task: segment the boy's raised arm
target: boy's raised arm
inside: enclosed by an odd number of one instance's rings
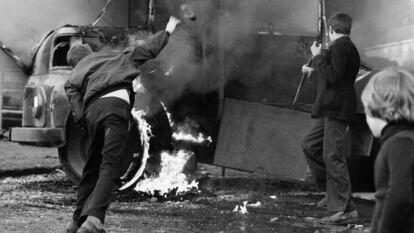
[[[144,45],[136,46],[133,50],[131,56],[131,60],[135,62],[137,66],[141,65],[147,60],[155,58],[160,53],[167,43],[169,39],[170,34],[171,34],[175,31],[176,27],[181,21],[181,20],[175,17],[171,16],[166,26],[166,30],[157,33],[148,41]]]

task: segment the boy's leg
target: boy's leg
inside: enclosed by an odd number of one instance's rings
[[[87,200],[82,211],[81,217],[83,220],[88,216],[93,216],[104,222],[105,212],[111,202],[112,192],[117,185],[122,171],[121,167],[122,160],[129,156],[124,152],[127,145],[129,117],[128,116],[122,117],[118,115],[108,115],[105,119],[101,126],[104,128],[104,144],[102,150],[102,160],[99,171],[99,176],[94,189]]]
[[[302,148],[309,167],[311,171],[314,180],[317,186],[321,191],[325,191],[326,181],[326,171],[324,162],[322,154],[323,150],[324,121],[323,118],[318,118],[314,120],[311,130],[305,137],[302,141]]]
[[[95,131],[96,126],[94,121],[92,124],[88,126],[89,132],[90,138],[89,136],[89,141],[94,143],[90,143],[88,151],[88,158],[82,173],[82,177],[80,182],[78,186],[77,194],[77,198],[75,210],[73,214],[73,221],[77,223],[79,227],[83,223],[79,221],[79,220],[84,204],[89,196],[92,192],[95,187],[97,181],[99,176],[99,166],[101,162],[101,154],[100,154],[102,147],[103,137],[99,138],[99,136]]]
[[[347,121],[336,120],[331,118],[325,118],[325,125],[324,142],[323,153],[327,174],[327,178],[326,191],[328,199],[328,211],[337,212],[343,211],[344,212],[348,212],[356,210],[351,198],[352,191],[351,186],[351,182],[347,166],[346,158],[343,152],[343,148],[347,130]]]
[[[73,214],[73,221],[77,222],[79,227],[82,223],[79,218],[80,218],[82,210],[86,201],[94,189],[99,176],[99,164],[92,164],[90,165],[86,165],[83,171],[82,179],[81,180],[79,184],[77,194],[77,198],[75,210]]]

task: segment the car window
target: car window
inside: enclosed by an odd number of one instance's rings
[[[71,36],[61,36],[57,38],[56,38],[53,45],[52,60],[52,68],[55,67],[66,67],[70,65],[68,63],[66,57],[70,47],[70,40]]]

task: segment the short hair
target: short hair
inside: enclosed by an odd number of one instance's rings
[[[79,62],[81,60],[85,57],[93,52],[91,48],[88,44],[77,44],[79,45],[75,45],[70,48],[67,54],[67,63],[73,67],[75,67]]]
[[[349,35],[351,33],[352,23],[353,20],[352,19],[348,14],[340,12],[336,12],[330,17],[328,21],[328,25],[332,28],[332,30],[338,33]]]
[[[413,74],[406,70],[398,68],[387,68],[372,76],[363,91],[361,97],[362,102],[365,108],[365,112],[371,116],[385,120],[387,122],[414,122],[414,78]]]

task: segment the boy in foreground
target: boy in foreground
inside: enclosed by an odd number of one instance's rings
[[[405,233],[414,232],[414,76],[406,70],[393,68],[382,71],[374,75],[370,80],[364,90],[361,97],[365,110],[366,116],[366,120],[374,136],[380,138],[381,147],[375,162],[375,180],[376,194],[375,192],[376,204],[372,219],[371,233]]]

